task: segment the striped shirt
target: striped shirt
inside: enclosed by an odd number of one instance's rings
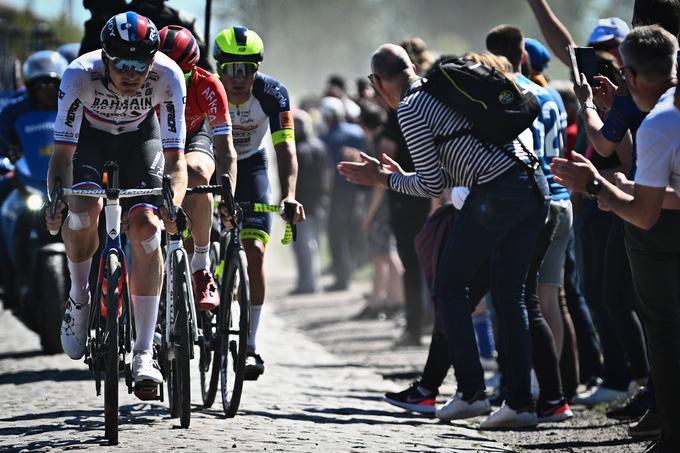
[[[416,169],[415,173],[399,174],[393,173],[388,180],[389,187],[396,191],[416,196],[431,197],[438,197],[445,189],[457,186],[471,187],[490,182],[517,163],[497,145],[485,145],[472,135],[467,134],[460,137],[444,141],[440,145],[435,144],[435,138],[449,136],[461,130],[469,130],[473,125],[465,117],[427,92],[421,89],[409,93],[402,100],[397,110],[398,119]],[[527,158],[517,139],[504,147],[527,162]]]

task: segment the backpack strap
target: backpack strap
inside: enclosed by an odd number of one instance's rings
[[[544,200],[535,178],[535,173],[540,167],[540,161],[536,155],[527,148],[519,137],[517,139],[524,153],[528,158],[530,162],[525,162],[513,152],[509,150],[503,145],[497,145],[500,150],[522,169],[525,171],[532,182],[533,189],[539,200]],[[434,137],[435,146],[439,146],[443,143],[468,135],[474,135],[470,129],[461,129],[451,134]],[[493,149],[490,148],[489,144],[477,138],[487,152],[494,153]]]

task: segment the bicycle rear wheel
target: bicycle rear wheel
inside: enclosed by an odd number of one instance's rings
[[[118,445],[118,439],[119,411],[118,402],[119,343],[118,332],[119,334],[118,301],[119,297],[118,282],[122,276],[120,263],[116,254],[112,253],[107,256],[106,267],[107,289],[106,303],[107,311],[106,321],[107,331],[105,344],[106,351],[104,356],[105,364],[104,368],[105,372],[105,436],[108,440],[110,445]]]
[[[189,297],[187,280],[188,269],[184,254],[178,250],[173,257],[174,280],[173,295],[173,341],[175,349],[175,358],[173,362],[173,388],[176,398],[175,402],[179,413],[180,425],[184,428],[188,428],[190,424],[191,408],[190,360],[192,343],[190,337],[188,306]]]
[[[202,311],[198,313],[199,326],[203,334],[199,347],[199,366],[202,396],[203,402],[205,408],[210,408],[214,402],[216,395],[220,369],[219,365],[220,361],[219,348],[217,347],[219,343],[219,332],[218,328],[219,314],[219,308],[218,313]],[[218,264],[221,262],[220,255],[220,246],[219,242],[213,241],[210,246],[210,251],[211,273],[215,278],[219,292],[221,288],[222,278],[220,278],[223,267]]]
[[[249,285],[245,252],[241,249],[234,255],[225,271],[224,282],[222,286],[222,300],[220,306],[220,333],[221,339],[219,349],[221,357],[220,367],[222,403],[226,418],[234,417],[238,409],[242,392],[244,378],[248,336],[249,332],[249,316],[250,306]]]

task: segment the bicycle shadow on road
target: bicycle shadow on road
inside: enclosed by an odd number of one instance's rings
[[[364,410],[353,408],[321,409],[308,408],[298,412],[293,413],[287,412],[272,412],[261,410],[239,410],[238,416],[255,416],[264,417],[271,420],[280,419],[321,424],[354,425],[352,424],[383,425],[416,426],[432,423],[422,417],[406,413],[398,413],[386,411],[370,410]],[[386,418],[367,418],[369,417],[390,417]],[[346,416],[340,419],[338,415]]]
[[[17,360],[42,356],[48,356],[53,355],[45,353],[41,350],[35,349],[37,350],[32,350],[16,352],[14,351],[10,352],[0,353],[0,361],[7,360]]]
[[[31,414],[26,414],[0,419],[0,422],[26,422],[44,420],[49,422],[40,424],[0,428],[0,438],[21,437],[23,441],[45,434],[50,434],[50,440],[36,440],[17,447],[17,451],[25,449],[32,450],[41,449],[46,447],[67,449],[76,446],[90,446],[109,445],[104,436],[104,408],[88,410],[61,410]],[[153,405],[142,403],[125,405],[120,407],[120,426],[122,430],[131,425],[147,425],[164,422],[164,415],[167,415],[167,409],[160,405]],[[65,438],[59,439],[60,433],[64,433]],[[75,437],[73,432],[78,433]]]
[[[0,385],[12,384],[17,385],[29,384],[47,381],[61,382],[82,381],[87,381],[92,380],[93,376],[92,372],[87,369],[47,369],[39,371],[32,370],[13,372],[0,375]]]

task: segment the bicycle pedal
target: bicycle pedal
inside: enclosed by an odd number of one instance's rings
[[[138,382],[135,382],[134,389],[135,396],[141,400],[147,401],[150,400],[160,400],[159,392],[158,390],[159,384],[152,381],[142,381]]]

